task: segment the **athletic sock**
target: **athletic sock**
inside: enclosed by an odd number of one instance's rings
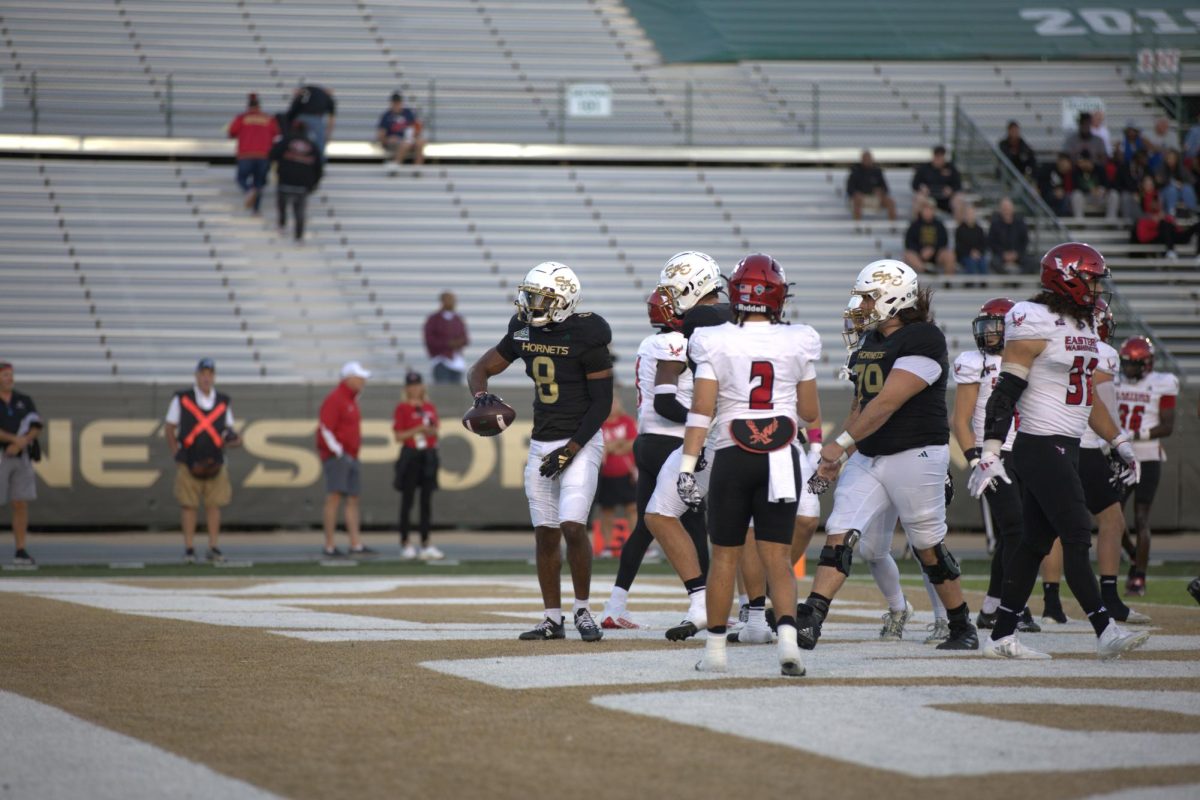
[[[1044,607],[1049,610],[1061,611],[1062,608],[1059,589],[1059,583],[1055,582],[1043,582]]]
[[[959,606],[953,609],[947,609],[947,617],[949,624],[953,627],[962,627],[970,624],[969,613],[969,608],[965,601]]]
[[[759,596],[748,600],[748,617],[746,627],[767,628],[765,612],[766,596]]]
[[[871,560],[867,562],[872,575],[877,586],[888,603],[889,609],[894,610],[902,610],[906,608],[906,601],[901,587],[899,570],[892,556],[888,554],[882,558]]]
[[[763,611],[765,610],[766,602],[766,595],[753,598],[750,599],[748,603],[749,610],[752,612],[756,610]]]
[[[1106,608],[1114,612],[1119,612],[1127,608],[1120,598],[1118,592],[1117,575],[1102,575],[1100,578],[1100,588],[1101,598]]]
[[[702,586],[689,594],[689,605],[688,618],[694,620],[703,620],[707,618],[706,605],[706,588]]]
[[[749,599],[747,594],[743,593],[738,595],[738,600],[739,608],[748,605]]]
[[[1020,610],[1014,611],[1001,605],[997,609],[997,616],[991,636],[991,640],[995,641],[1015,633],[1019,619]]]
[[[710,633],[709,639],[711,642],[712,637],[716,636],[724,640],[727,629],[727,625],[720,625],[716,626],[711,626],[707,628],[709,635]]]
[[[777,627],[781,627],[786,626],[796,628],[796,622],[795,618],[789,615],[781,617],[777,620]]]
[[[1088,619],[1091,624],[1097,636],[1100,636],[1107,627],[1111,618],[1106,608],[1102,605],[1099,609],[1088,614]]]
[[[577,614],[581,610],[589,610],[589,599],[582,599],[575,598],[573,602],[573,614]]]
[[[1000,599],[989,595],[984,598],[981,608],[982,613],[990,615],[995,613],[1000,604]]]
[[[684,579],[683,584],[689,595],[706,588],[705,579],[703,575],[689,579],[685,580]]]
[[[556,624],[562,624],[563,621],[562,608],[544,608],[544,616]]]
[[[609,601],[606,605],[605,609],[605,613],[610,616],[617,617],[623,613],[626,607],[628,595],[628,591],[617,586],[614,586]]]

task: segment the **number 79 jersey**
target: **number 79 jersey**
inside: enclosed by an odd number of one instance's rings
[[[1090,326],[1053,312],[1043,304],[1025,301],[1015,304],[1005,317],[1005,342],[1024,340],[1045,340],[1046,346],[1033,362],[1028,378],[1028,387],[1022,394],[1018,403],[1021,432],[1041,436],[1057,435],[1080,438],[1086,429],[1094,399],[1092,376],[1100,362],[1099,339]]]
[[[688,355],[695,364],[695,378],[716,380],[719,385],[715,418],[715,450],[736,444],[730,433],[730,423],[736,419],[760,419],[785,415],[798,425],[796,383],[816,379],[816,365],[821,355],[821,342],[816,330],[805,324],[775,324],[763,322],[730,323],[696,329],[689,338]]]

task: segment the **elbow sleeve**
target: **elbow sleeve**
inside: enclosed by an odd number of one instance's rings
[[[1001,372],[996,385],[987,403],[984,430],[985,440],[1003,440],[1007,438],[1017,406],[1017,402],[1028,385],[1027,381],[1009,372]]]
[[[614,382],[613,378],[610,376],[605,378],[588,379],[587,384],[591,399],[590,405],[584,414],[576,433],[572,438],[582,448],[600,430],[603,423],[611,412]]]
[[[670,421],[681,424],[686,422],[688,411],[678,400],[676,393],[655,393],[653,407],[657,414]]]

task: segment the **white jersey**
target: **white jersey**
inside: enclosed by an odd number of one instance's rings
[[[984,440],[984,429],[987,403],[998,379],[1002,357],[998,354],[985,354],[978,350],[970,350],[960,353],[953,363],[953,376],[956,384],[979,384],[979,390],[972,416],[972,427],[975,439],[975,446],[981,446]],[[1011,451],[1020,420],[1015,417],[1001,448],[1005,451]]]
[[[641,343],[637,351],[635,366],[636,376],[638,431],[644,433],[683,437],[685,425],[668,420],[657,413],[654,408],[655,380],[658,361],[680,362],[685,365],[684,371],[678,376],[676,398],[684,408],[690,408],[693,383],[692,373],[686,367],[687,340],[679,331],[650,334]]]
[[[815,364],[821,356],[821,340],[813,328],[804,324],[776,324],[762,322],[731,323],[696,329],[689,342],[689,354],[696,365],[696,377],[716,380],[719,384],[716,413],[714,418],[715,448],[719,449],[734,445],[729,426],[734,419],[759,419],[785,415],[798,427],[796,383],[817,378]]]
[[[1161,409],[1174,407],[1180,390],[1179,379],[1170,373],[1150,372],[1135,382],[1118,375],[1115,387],[1118,404],[1118,416],[1122,429],[1132,434],[1139,432],[1145,435],[1161,422]],[[1139,461],[1162,461],[1167,459],[1159,440],[1135,441],[1132,446]]]
[[[1096,369],[1096,373],[1105,373],[1113,377],[1117,374],[1119,366],[1119,356],[1116,350],[1108,344],[1102,341],[1098,341],[1097,346],[1100,358],[1100,362]],[[1097,449],[1108,443],[1088,426],[1081,438],[1080,447],[1087,449]]]
[[[1028,387],[1022,394],[1017,405],[1021,432],[1041,436],[1057,435],[1079,439],[1087,428],[1093,400],[1092,373],[1100,365],[1099,338],[1091,327],[1050,311],[1044,304],[1022,301],[1014,305],[1005,318],[1005,342],[1024,340],[1045,340],[1046,346],[1033,362],[1028,378]]]

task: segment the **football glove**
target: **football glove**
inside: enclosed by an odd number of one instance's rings
[[[558,477],[567,467],[573,459],[574,455],[568,447],[564,445],[546,454],[542,458],[539,470],[541,476],[553,479]]]
[[[812,494],[820,496],[826,492],[832,484],[829,480],[814,472],[807,483],[807,487]]]
[[[996,480],[1000,480],[1011,485],[1012,482],[1005,469],[999,453],[995,453],[984,451],[980,459],[976,464],[971,473],[968,480],[968,491],[973,498],[979,499],[984,492],[993,486]]]
[[[947,472],[944,483],[945,506],[949,506],[954,498],[955,492],[955,485],[951,474]]]
[[[696,481],[694,473],[686,472],[680,472],[677,478],[677,492],[680,498],[690,509],[695,510],[699,508],[703,501],[703,497],[700,489]]]
[[[497,403],[504,403],[503,399],[497,395],[484,391],[474,394],[473,407],[477,408],[485,405],[489,405]]]
[[[1128,433],[1123,433],[1113,441],[1109,456],[1111,465],[1114,471],[1114,480],[1126,486],[1135,484],[1138,480],[1137,467],[1137,461]]]

